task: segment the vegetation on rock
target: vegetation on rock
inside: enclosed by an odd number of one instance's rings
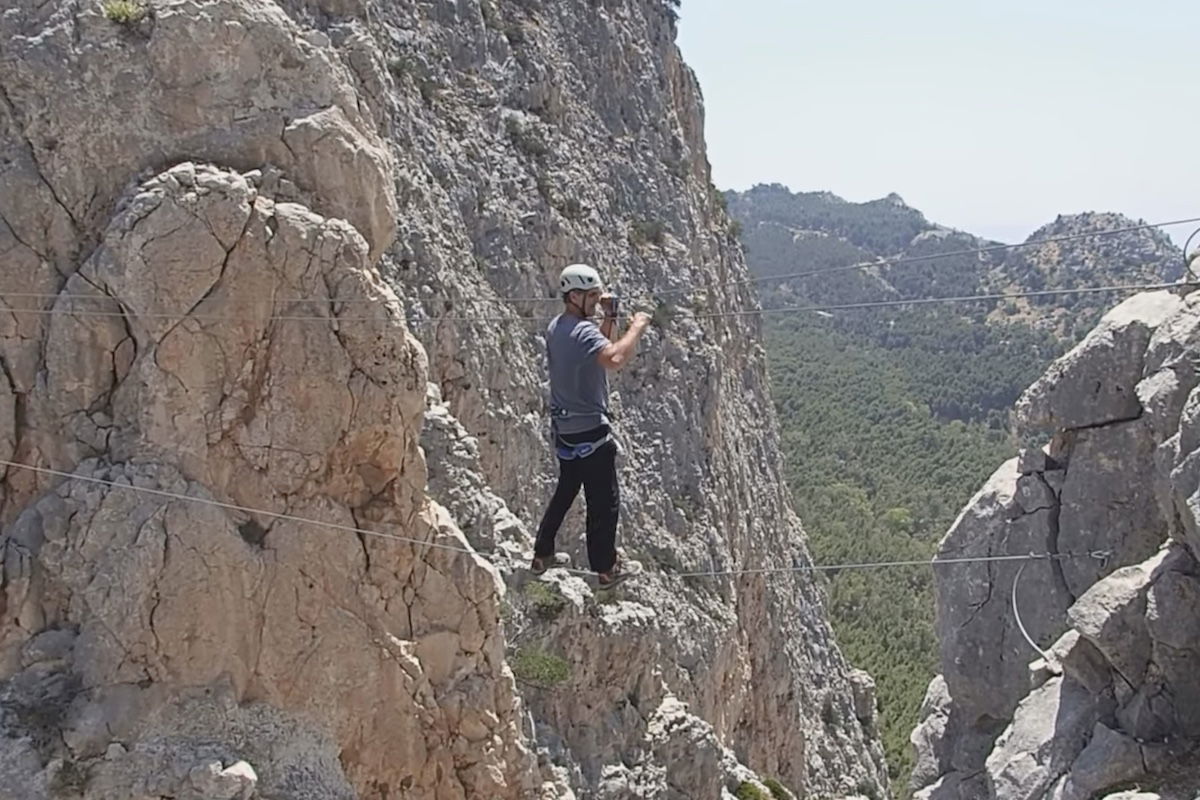
[[[1019,300],[765,315],[764,332],[788,480],[817,564],[929,559],[958,511],[998,465],[1017,451],[1008,427],[1008,409],[1047,364],[1073,344],[1114,300],[1109,294]],[[935,226],[895,195],[865,203],[849,203],[825,192],[795,194],[774,184],[724,196],[732,218],[743,224],[748,266],[756,277],[793,276],[758,283],[763,306],[837,305],[920,297],[952,296],[1171,279],[1183,265],[1166,237],[1153,230],[981,254],[960,252],[996,244]],[[882,732],[893,780],[901,786],[912,766],[909,739],[926,686],[936,670],[931,568],[917,565],[880,572],[849,569],[827,576],[828,607],[840,645],[852,663],[872,673],[878,684]],[[1030,237],[1038,240],[1133,225],[1117,215],[1090,214],[1060,218]],[[929,260],[885,263],[916,256],[938,256]]]

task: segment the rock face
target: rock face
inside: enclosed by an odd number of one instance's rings
[[[1059,359],[1017,404],[1017,426],[1025,436],[1048,430],[1053,436],[1044,451],[1028,451],[1001,468],[971,502],[942,542],[941,554],[1055,553],[1060,558],[942,568],[938,575],[938,621],[943,673],[930,686],[921,725],[912,735],[920,766],[912,778],[918,797],[1087,800],[1134,782],[1174,798],[1200,761],[1200,540],[1195,537],[1200,479],[1193,467],[1200,441],[1193,408],[1198,404],[1197,343],[1200,339],[1200,293],[1180,291],[1136,295],[1112,310],[1076,348]],[[1017,614],[1046,657],[1042,660],[1018,630]]]
[[[815,585],[804,575],[680,577],[671,572],[807,564],[802,532],[781,488],[777,439],[754,318],[704,316],[709,310],[750,305],[743,264],[707,177],[698,86],[676,51],[671,10],[657,1],[379,4],[344,0],[156,0],[140,20],[124,19],[102,4],[16,1],[0,12],[0,406],[0,547],[0,797],[724,798],[769,776],[802,795],[887,794],[870,677],[850,671],[831,638]],[[614,382],[623,453],[622,545],[653,572],[614,597],[596,598],[583,577],[559,571],[533,582],[522,568],[555,468],[546,441],[541,341],[553,274],[571,260],[595,262],[632,304],[662,298],[643,356]],[[560,543],[581,564],[579,520],[570,521]]]

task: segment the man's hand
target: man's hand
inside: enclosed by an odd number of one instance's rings
[[[607,369],[620,369],[633,354],[637,342],[651,323],[651,316],[644,312],[638,312],[634,314],[629,328],[623,336],[617,342],[608,344],[598,355],[599,363]]]

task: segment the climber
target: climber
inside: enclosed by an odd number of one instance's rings
[[[559,283],[565,310],[551,321],[547,330],[547,352],[551,392],[551,432],[559,463],[558,483],[539,527],[530,570],[537,575],[568,562],[565,554],[555,552],[555,535],[582,485],[585,494],[587,551],[590,568],[597,573],[598,584],[603,589],[642,572],[641,563],[623,559],[615,547],[620,498],[615,456],[620,452],[609,424],[607,370],[618,370],[631,359],[637,342],[651,322],[650,315],[636,312],[628,330],[616,341],[611,341],[617,324],[616,299],[604,292],[600,276],[593,267],[575,263],[562,270]],[[598,305],[605,316],[600,326],[591,320]]]

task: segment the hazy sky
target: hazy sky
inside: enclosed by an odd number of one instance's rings
[[[1017,241],[1061,212],[1116,211],[1152,222],[1200,215],[1200,3],[1195,0],[1008,0],[986,3],[979,0],[682,0],[679,42],[686,60],[698,74],[705,100],[708,152],[718,188],[745,189],[757,182],[779,182],[796,191],[828,190],[859,202],[896,192],[933,221],[1005,241]],[[1176,226],[1167,230],[1180,244],[1191,230]]]

